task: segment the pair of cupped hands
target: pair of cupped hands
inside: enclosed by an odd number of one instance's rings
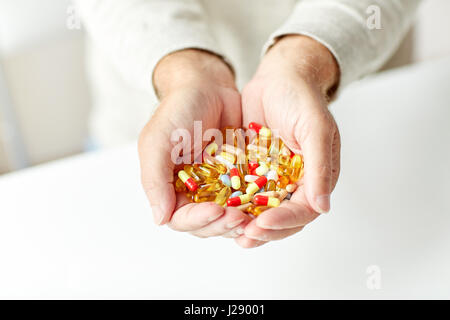
[[[330,195],[337,182],[340,166],[340,139],[337,126],[328,108],[329,97],[337,86],[339,79],[339,68],[332,54],[323,45],[308,37],[297,35],[281,37],[265,54],[253,78],[240,93],[235,84],[233,70],[219,57],[206,51],[190,49],[172,53],[161,60],[154,71],[153,82],[160,99],[160,104],[152,117],[141,133],[139,143],[142,185],[151,205],[155,223],[159,225],[167,224],[170,228],[200,237],[222,236],[232,238],[241,246],[247,248],[257,247],[270,241],[282,239],[297,233],[321,214],[330,211]],[[187,129],[193,137],[194,121],[202,121],[203,131],[210,128],[237,127],[247,127],[249,122],[256,122],[273,129],[277,129],[280,137],[292,151],[304,154],[304,179],[289,201],[283,201],[279,207],[267,210],[254,219],[234,207],[223,207],[211,202],[199,203],[190,203],[184,194],[177,194],[173,186],[175,165],[171,159],[171,153],[174,145],[171,141],[171,134],[179,128]]]

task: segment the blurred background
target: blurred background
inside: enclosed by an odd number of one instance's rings
[[[0,0],[0,174],[86,151],[86,146],[88,139],[88,121],[91,102],[84,61],[85,37],[82,26],[78,24],[74,8],[69,0]],[[387,69],[444,57],[450,55],[450,38],[447,34],[450,30],[450,0],[428,0],[423,3],[418,13],[417,21],[397,53],[385,67]]]

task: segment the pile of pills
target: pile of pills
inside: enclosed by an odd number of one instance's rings
[[[235,207],[253,216],[257,216],[269,208],[279,206],[284,199],[289,199],[291,194],[297,189],[297,183],[303,175],[303,160],[301,155],[295,154],[279,139],[273,136],[271,130],[256,123],[249,123],[250,135],[244,134],[242,129],[226,128],[221,130],[227,137],[226,141],[231,143],[219,145],[217,141],[210,142],[203,151],[201,164],[187,164],[175,171],[175,192],[184,192],[190,201],[198,203],[203,202],[214,202],[222,206]]]

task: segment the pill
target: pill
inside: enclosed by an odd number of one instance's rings
[[[239,174],[239,172],[237,168],[232,168],[230,171],[231,181],[231,185],[233,189],[238,190],[241,186],[241,180]]]
[[[247,183],[253,182],[259,178],[259,176],[255,175],[246,175],[244,178],[245,182],[249,182]]]
[[[204,151],[209,155],[211,156],[211,155],[215,154],[218,149],[218,147],[217,143],[213,142],[211,143],[206,147]]]
[[[224,151],[220,153],[220,156],[232,164],[234,164],[236,160],[236,158],[233,154],[226,152],[225,153]]]
[[[296,184],[288,184],[286,187],[286,191],[290,193],[294,192],[296,190],[297,186]]]
[[[252,214],[257,217],[258,216],[263,212],[271,208],[268,206],[255,206],[252,211]]]
[[[268,166],[264,163],[261,163],[258,168],[255,169],[255,173],[260,176],[265,175],[269,170]]]
[[[272,180],[277,181],[278,179],[278,175],[276,171],[277,170],[271,170],[267,172],[266,176],[268,180]]]
[[[183,170],[182,170],[178,172],[178,176],[180,179],[186,186],[189,190],[193,192],[197,190],[198,186],[196,182]]]
[[[257,169],[259,165],[258,162],[254,161],[250,161],[248,165],[248,169],[251,171],[256,169],[256,167]]]
[[[255,195],[255,197],[253,199],[254,204],[264,206],[274,207],[278,207],[280,205],[280,201],[278,198],[274,197],[270,197],[262,195]]]
[[[230,199],[231,198],[237,197],[243,194],[242,191],[239,190],[234,192],[230,195]]]
[[[233,163],[229,162],[228,160],[224,158],[220,155],[216,155],[218,156],[215,156],[215,159],[226,166],[227,168],[231,168],[234,167]]]
[[[267,183],[267,179],[265,176],[261,176],[256,180],[255,181],[250,183],[247,188],[246,191],[247,194],[252,194],[252,195],[258,191],[260,189]]]
[[[268,138],[271,137],[271,130],[261,125],[254,122],[250,122],[252,123],[249,123],[249,129],[251,129],[257,132],[260,136]]]
[[[244,194],[237,197],[229,198],[227,201],[227,205],[230,206],[234,207],[250,202],[250,201],[252,197],[250,194]]]
[[[224,183],[223,184],[229,187],[231,187],[231,183],[230,176],[226,174],[220,176],[220,180]]]

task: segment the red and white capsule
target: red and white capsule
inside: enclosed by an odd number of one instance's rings
[[[267,182],[267,177],[263,176],[261,176],[253,182],[249,184],[246,190],[246,193],[249,194],[253,195],[255,193],[264,186]]]
[[[237,197],[229,198],[227,201],[227,206],[234,207],[244,204],[249,203],[251,200],[252,196],[249,194],[245,194]]]
[[[255,131],[260,135],[264,137],[269,138],[271,137],[271,131],[270,129],[259,124],[254,122],[250,122],[252,123],[249,123],[249,129],[251,129]]]
[[[236,190],[240,189],[241,185],[241,181],[238,169],[237,168],[233,168],[230,170],[231,184],[232,188]]]
[[[280,201],[279,199],[275,197],[271,197],[263,195],[256,195],[253,199],[253,201],[256,205],[273,207],[277,207],[280,205]]]
[[[198,186],[194,179],[190,177],[188,173],[187,173],[183,170],[182,170],[178,172],[178,176],[180,179],[186,186],[190,191],[194,192],[197,190]]]

